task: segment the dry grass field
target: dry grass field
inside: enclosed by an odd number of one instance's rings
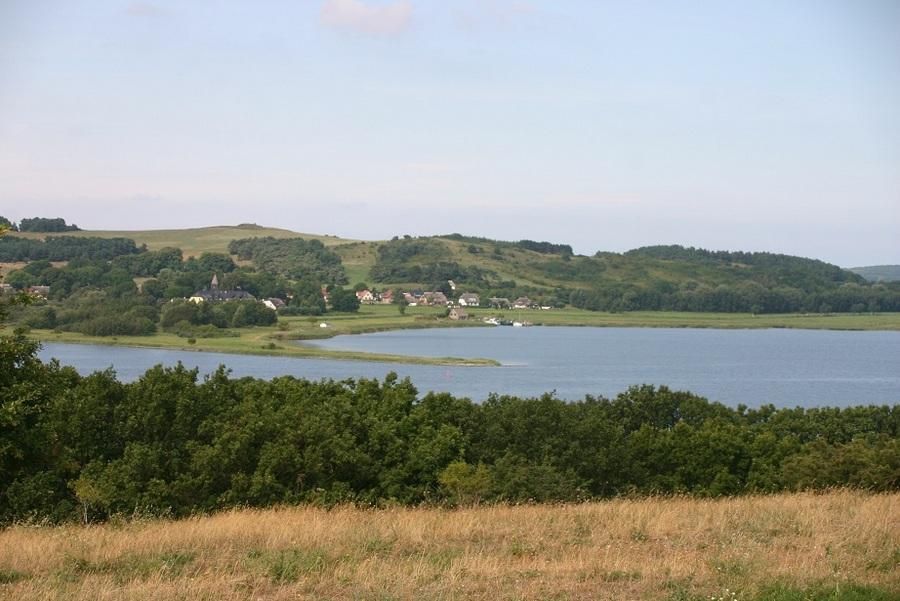
[[[261,511],[242,510],[178,521],[133,521],[86,527],[16,526],[0,531],[0,599],[120,600],[369,599],[585,599],[738,600],[899,599],[900,580],[900,494],[882,495],[838,491],[826,494],[802,494],[714,500],[685,499],[625,499],[577,505],[508,507],[379,509],[293,507]]]

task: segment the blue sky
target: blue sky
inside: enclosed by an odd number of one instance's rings
[[[668,242],[718,249],[765,250],[822,258],[844,266],[900,262],[900,3],[891,0],[709,2],[673,1],[401,0],[191,1],[8,0],[0,3],[0,214],[12,218],[60,215],[89,229],[137,229],[251,222],[360,239],[456,232],[506,239],[532,238],[571,243],[582,254]]]

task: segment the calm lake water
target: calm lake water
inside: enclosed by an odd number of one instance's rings
[[[530,397],[554,390],[559,398],[574,400],[589,394],[611,397],[633,384],[650,383],[694,392],[729,405],[826,406],[900,403],[900,332],[848,332],[780,329],[742,330],[632,328],[497,327],[397,331],[335,338],[314,343],[317,347],[424,356],[488,357],[501,361],[503,367],[444,367],[329,360],[268,357],[82,345],[46,344],[40,354],[43,359],[55,357],[85,373],[113,366],[122,380],[133,380],[155,364],[173,365],[179,361],[206,374],[225,364],[237,376],[272,377],[287,375],[311,379],[382,378],[389,370],[410,377],[420,392],[444,391],[481,401],[493,392]]]

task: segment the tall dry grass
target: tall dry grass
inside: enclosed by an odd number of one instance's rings
[[[837,490],[827,494],[801,494],[714,500],[657,498],[556,506],[497,506],[452,510],[430,508],[365,510],[345,506],[330,510],[308,507],[237,511],[178,521],[135,522],[86,527],[11,527],[0,533],[0,598],[97,600],[380,599],[674,599],[735,593],[735,599],[749,599],[773,581],[793,586],[863,584],[890,591],[900,590],[900,494],[879,495]]]

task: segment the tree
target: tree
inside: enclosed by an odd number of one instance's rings
[[[320,315],[326,312],[326,305],[321,290],[321,286],[317,283],[311,280],[301,280],[292,288],[292,296],[289,302],[290,313],[296,313],[302,315]]]
[[[25,232],[55,232],[78,231],[80,228],[73,224],[69,226],[63,218],[46,218],[36,217],[22,219],[19,224],[19,230]]]
[[[230,256],[222,253],[216,253],[204,252],[197,261],[201,270],[217,273],[228,273],[234,270],[236,266]]]
[[[485,465],[480,463],[476,466],[470,465],[463,461],[455,461],[447,466],[438,476],[438,480],[446,497],[453,503],[459,505],[476,504],[489,495],[493,484],[493,480],[489,469]]]
[[[340,287],[335,287],[330,292],[330,302],[334,311],[347,312],[357,312],[360,306],[359,300],[354,292]]]

